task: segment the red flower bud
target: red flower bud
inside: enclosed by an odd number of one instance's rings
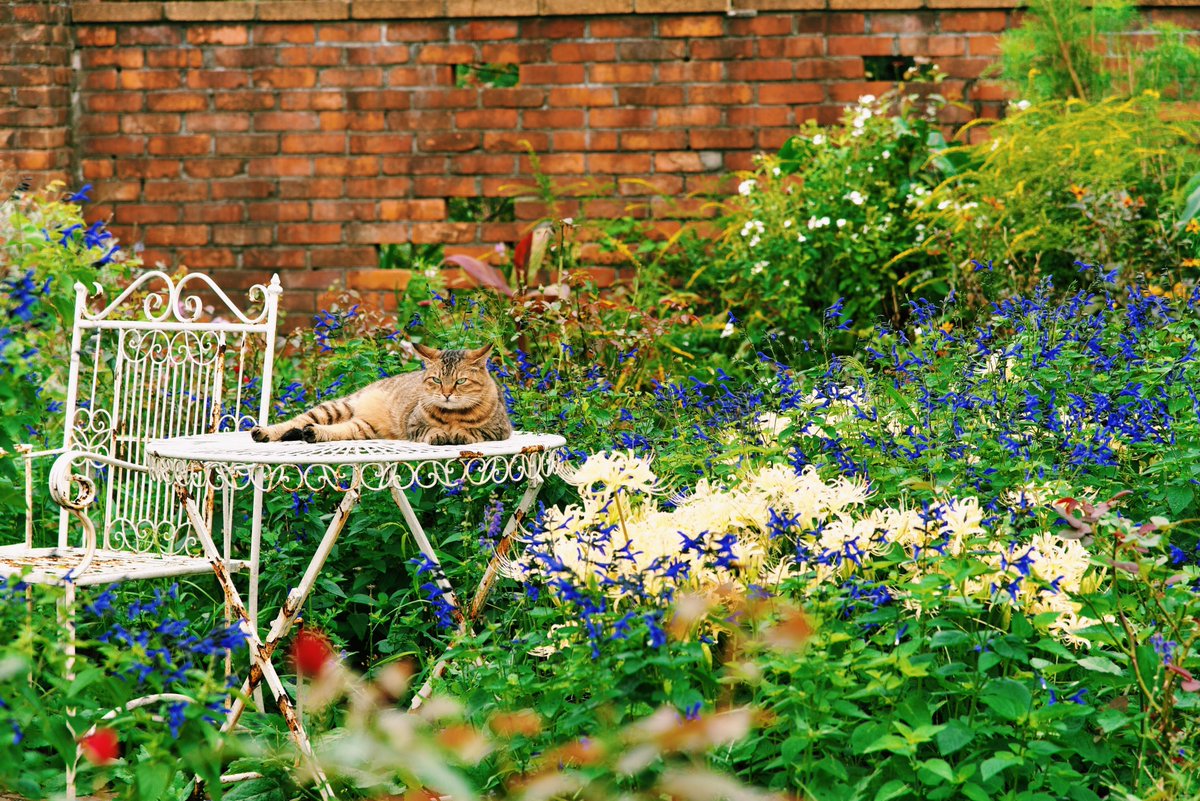
[[[297,676],[318,676],[334,658],[333,648],[325,635],[317,630],[304,628],[299,631],[291,645],[291,657]]]
[[[80,743],[82,752],[86,759],[94,765],[103,765],[111,763],[118,759],[120,752],[118,736],[114,730],[106,728],[101,728],[83,738]]]

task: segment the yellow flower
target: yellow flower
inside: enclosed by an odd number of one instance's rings
[[[1181,263],[1181,267],[1200,267],[1200,259],[1194,258],[1184,259]]]
[[[1069,191],[1075,196],[1076,200],[1082,200],[1087,193],[1086,189],[1077,185],[1073,184],[1069,187]]]
[[[940,330],[946,333],[952,332],[954,327],[953,323],[945,322],[939,326]]]
[[[1192,234],[1200,232],[1200,220],[1194,217],[1189,220],[1185,227],[1186,233]]]

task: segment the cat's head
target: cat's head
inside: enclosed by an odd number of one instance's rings
[[[480,402],[493,385],[487,371],[487,358],[493,348],[491,344],[472,350],[440,350],[421,344],[414,344],[414,348],[421,359],[424,367],[423,384],[426,400],[442,408],[453,409],[468,408]]]

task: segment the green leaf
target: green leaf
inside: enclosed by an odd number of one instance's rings
[[[1001,772],[1010,767],[1021,764],[1023,760],[1012,753],[1002,752],[993,757],[984,761],[981,766],[981,777],[982,781],[986,782]]]
[[[1032,699],[1029,690],[1022,683],[1009,679],[993,679],[985,688],[979,700],[999,715],[1009,720],[1018,720],[1027,715],[1029,711]]]
[[[951,754],[963,748],[974,739],[975,733],[967,724],[957,718],[948,722],[942,730],[934,737],[940,754],[944,756]]]
[[[1080,666],[1091,671],[1119,675],[1123,674],[1122,669],[1111,660],[1103,656],[1090,656],[1079,659],[1077,663]]]
[[[897,780],[891,780],[882,786],[877,792],[873,801],[887,801],[905,795],[911,789],[904,782]]]
[[[1181,485],[1174,485],[1166,487],[1166,499],[1171,511],[1173,515],[1179,515],[1191,504],[1194,498],[1194,492],[1192,486],[1187,484]]]
[[[225,801],[288,801],[280,781],[264,777],[234,784],[224,795]]]
[[[892,734],[885,734],[873,742],[864,749],[862,753],[867,754],[879,751],[888,751],[893,753],[906,754],[912,753],[913,749],[909,742],[904,738],[900,736]]]
[[[951,767],[945,760],[936,758],[925,761],[921,765],[918,772],[921,779],[925,784],[932,785],[938,784],[937,778],[946,783],[953,783],[955,779],[953,771]]]

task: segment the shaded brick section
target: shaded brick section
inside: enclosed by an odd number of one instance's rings
[[[280,271],[288,307],[311,312],[332,280],[371,293],[386,307],[407,274],[376,270],[378,244],[444,244],[450,252],[485,254],[499,241],[511,243],[548,210],[533,196],[529,146],[537,152],[542,171],[567,194],[561,213],[655,218],[664,232],[711,212],[696,195],[719,190],[728,173],[751,166],[754,154],[775,149],[806,120],[834,123],[848,102],[892,87],[868,78],[863,58],[897,56],[935,62],[950,76],[939,89],[977,115],[996,116],[1003,110],[1004,94],[978,76],[995,57],[998,35],[1014,22],[1014,0],[734,0],[735,8],[758,10],[754,16],[727,16],[723,0],[254,0],[49,2],[0,5],[0,156],[9,170],[94,183],[99,212],[110,212],[124,241],[143,241],[147,260],[227,272],[221,279],[238,288]],[[451,220],[454,198],[515,196],[516,222]],[[455,74],[462,65],[516,65],[516,87],[457,86]],[[583,250],[602,282],[619,276],[614,256],[588,243]],[[1150,16],[1196,29],[1200,15],[1192,6],[1149,9]]]
[[[0,178],[4,179],[0,191],[8,192],[21,176],[32,176],[39,182],[69,179],[73,171],[70,124],[72,31],[66,2],[19,2],[7,0],[0,7]]]

